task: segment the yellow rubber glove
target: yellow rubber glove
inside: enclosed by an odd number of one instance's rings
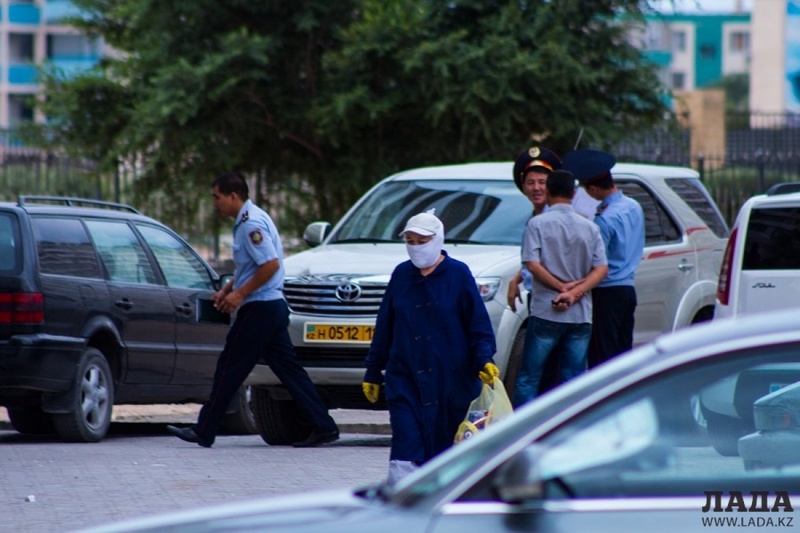
[[[372,383],[366,382],[362,382],[362,389],[365,396],[369,402],[374,404],[378,401],[380,386],[379,384]]]
[[[492,362],[487,362],[484,366],[483,370],[479,371],[479,377],[485,384],[489,385],[493,383],[494,379],[499,378],[500,374],[498,367]]]

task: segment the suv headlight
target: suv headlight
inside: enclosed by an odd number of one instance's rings
[[[500,277],[482,277],[480,278],[476,278],[476,282],[479,294],[481,295],[483,301],[486,302],[492,300],[499,289],[500,283]]]

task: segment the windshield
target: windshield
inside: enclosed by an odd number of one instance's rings
[[[510,179],[506,181],[492,180],[428,180],[387,182],[378,187],[351,212],[331,238],[330,243],[361,242],[401,241],[399,234],[411,216],[435,208],[435,214],[444,222],[446,242],[459,243],[519,245],[526,222],[532,211],[531,204],[519,191]]]

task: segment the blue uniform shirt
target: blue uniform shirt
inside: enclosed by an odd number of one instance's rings
[[[638,202],[623,195],[621,191],[617,191],[606,198],[600,205],[594,220],[598,226],[605,244],[608,263],[608,273],[605,279],[600,283],[598,287],[633,285],[635,273],[641,259],[645,242],[644,216],[642,208]]]
[[[248,199],[238,213],[233,230],[233,260],[235,264],[234,283],[233,289],[236,290],[249,280],[260,266],[274,259],[279,259],[279,268],[268,282],[257,289],[243,300],[243,304],[256,301],[269,301],[283,298],[283,287],[284,275],[282,243],[276,227],[270,216]]]

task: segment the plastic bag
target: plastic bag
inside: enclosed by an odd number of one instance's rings
[[[499,421],[512,413],[513,409],[512,405],[501,380],[496,377],[491,385],[483,384],[480,395],[470,403],[466,416],[459,426],[454,439],[455,443],[472,438],[479,432],[495,422]]]

